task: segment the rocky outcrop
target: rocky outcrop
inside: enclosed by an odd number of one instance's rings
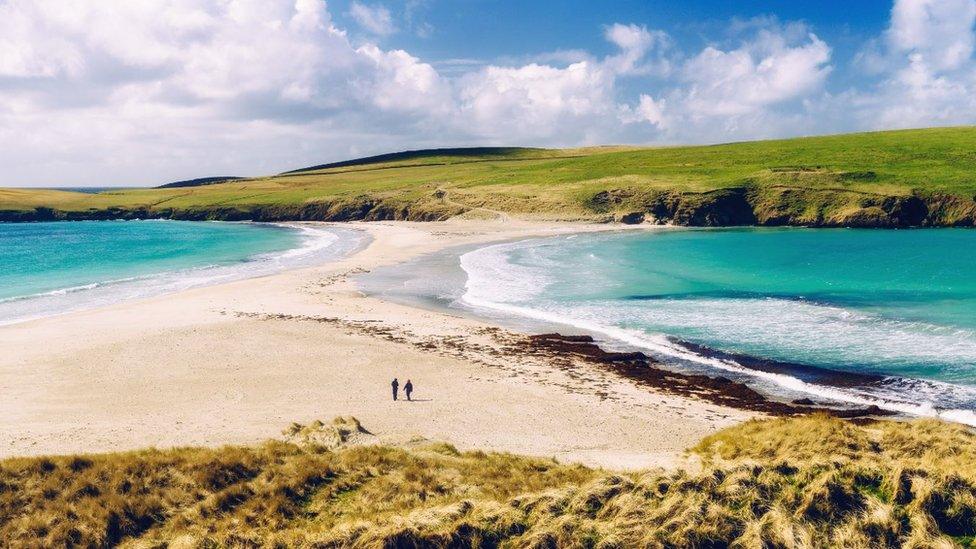
[[[619,215],[614,221],[624,224],[640,224],[646,222],[646,216],[644,212],[630,212]]]
[[[976,224],[976,201],[952,195],[934,193],[899,196],[888,196],[837,189],[813,189],[782,186],[778,187],[746,187],[725,189],[702,193],[661,192],[645,198],[638,205],[637,211],[626,210],[615,218],[622,223],[652,221],[659,224],[708,227],[731,226],[793,226],[886,228],[969,226]],[[634,203],[622,202],[621,209]]]
[[[749,202],[746,189],[724,189],[703,193],[662,193],[653,197],[648,204],[648,211],[657,222],[686,226],[725,226],[752,225],[756,223],[756,217],[752,206]]]

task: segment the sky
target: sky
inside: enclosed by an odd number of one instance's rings
[[[77,0],[0,0],[0,186],[143,186],[205,176],[262,175],[359,156],[420,148],[494,145],[564,147],[606,144],[696,144],[858,131],[976,123],[976,0],[665,1],[337,0]]]

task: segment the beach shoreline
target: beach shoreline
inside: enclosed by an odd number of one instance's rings
[[[3,416],[8,419],[0,428],[0,457],[84,453],[195,445],[253,444],[277,436],[289,423],[356,415],[381,443],[402,444],[422,439],[446,441],[462,449],[481,449],[545,456],[607,468],[634,469],[681,464],[683,451],[707,435],[758,414],[653,390],[591,364],[561,367],[544,358],[504,353],[505,331],[484,322],[364,296],[351,280],[356,274],[455,246],[587,231],[622,229],[613,225],[509,221],[390,222],[342,224],[368,233],[372,242],[351,255],[325,264],[0,327],[0,345],[9,350],[0,361],[0,387],[4,389]],[[392,402],[389,383],[393,377],[414,380],[416,403]]]
[[[30,256],[31,263],[53,265],[51,250],[61,246],[71,246],[71,239],[95,242],[62,259],[66,269],[57,272],[58,278],[49,281],[50,272],[43,267],[38,276],[43,282],[36,286],[20,287],[14,292],[0,296],[0,326],[7,325],[174,293],[190,289],[275,274],[287,270],[319,265],[354,252],[369,243],[367,234],[332,225],[238,222],[177,222],[165,220],[113,222],[44,223],[41,235],[30,233],[6,237],[10,240],[52,239],[46,250]],[[216,257],[202,252],[194,255],[188,252],[198,246],[186,243],[173,235],[156,235],[163,227],[192,225],[199,231],[230,230],[245,227],[261,236],[278,232],[292,237],[291,247],[282,242],[270,249],[249,249],[247,235],[238,233],[233,244],[216,244],[217,248],[230,254]],[[149,239],[134,245],[137,258],[127,262],[127,253],[105,250],[105,243],[117,239],[125,242],[134,238]],[[100,263],[108,253],[113,262],[113,270],[92,273],[86,270],[92,267],[89,257]],[[157,257],[138,253],[141,248],[171,250],[171,256],[162,261]],[[104,228],[131,232],[83,233],[78,227],[92,227],[99,224]],[[24,271],[23,253],[20,258],[13,257],[13,273]],[[207,233],[207,237],[195,235],[191,229],[187,234],[202,241],[220,233]],[[74,226],[58,234],[57,227]],[[20,278],[31,280],[35,276],[19,274]],[[174,239],[164,244],[152,239]],[[18,288],[19,279],[13,278],[13,287]]]

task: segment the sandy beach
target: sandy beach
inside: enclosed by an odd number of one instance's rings
[[[712,432],[752,417],[752,413],[655,391],[585,363],[569,369],[539,358],[503,352],[507,333],[482,322],[364,296],[350,279],[352,275],[450,247],[513,238],[607,229],[605,225],[544,224],[528,222],[454,221],[431,223],[382,222],[344,225],[370,233],[370,245],[346,258],[320,266],[0,327],[0,389],[1,393],[0,456],[103,452],[153,447],[255,443],[277,436],[291,423],[349,415],[359,418],[378,443],[405,444],[424,439],[446,441],[462,449],[494,450],[553,457],[617,470],[681,464],[683,450]],[[414,382],[416,402],[392,402],[389,383],[393,377]]]

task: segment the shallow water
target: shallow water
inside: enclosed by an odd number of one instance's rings
[[[262,224],[167,221],[103,221],[0,224],[0,324],[8,323],[209,284],[267,274],[291,267],[309,264],[348,252],[362,239],[362,234],[347,230]]]
[[[446,277],[419,274],[396,284],[417,294],[450,299],[455,307],[491,317],[569,326],[626,347],[642,349],[680,369],[718,372],[787,398],[804,397],[862,405],[877,404],[892,410],[919,415],[936,415],[976,424],[976,259],[976,230],[950,229],[904,231],[758,228],[710,230],[683,229],[603,234],[584,234],[500,244],[439,257],[436,261],[442,267],[453,262],[464,270],[460,289],[423,282]],[[757,358],[769,362],[759,369]]]

